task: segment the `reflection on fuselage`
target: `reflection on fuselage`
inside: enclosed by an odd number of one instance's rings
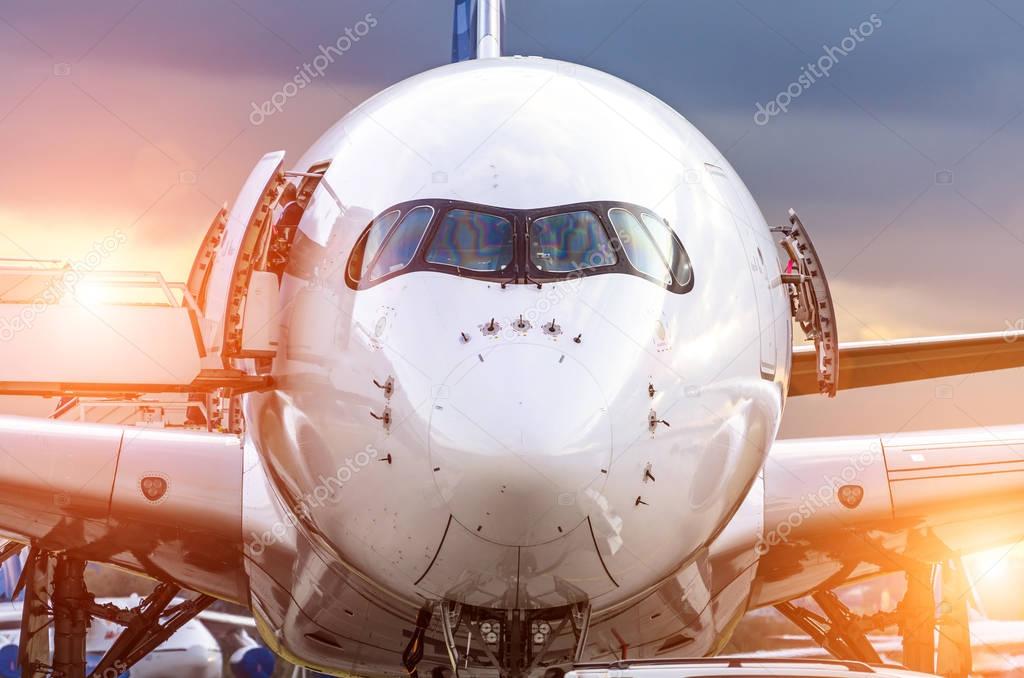
[[[385,599],[414,610],[424,600],[450,599],[480,607],[534,609],[587,600],[599,611],[629,605],[683,572],[726,523],[748,491],[777,430],[788,366],[788,308],[782,289],[753,274],[752,251],[780,270],[769,232],[753,201],[722,157],[691,125],[662,103],[614,78],[576,66],[569,76],[541,59],[503,59],[444,67],[390,89],[329,131],[297,165],[333,158],[324,180],[340,200],[317,195],[303,219],[282,284],[283,350],[273,366],[279,390],[252,397],[248,405],[254,440],[283,496],[302,514],[300,528],[322,559],[341,562]],[[712,166],[736,185],[728,196],[706,174]],[[386,174],[365,171],[380,157],[392,158]],[[590,265],[594,249],[603,251],[602,267]],[[465,111],[445,105],[457,93]],[[507,120],[498,132],[486,120]]]

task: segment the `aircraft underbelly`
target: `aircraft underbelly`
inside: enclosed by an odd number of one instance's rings
[[[303,657],[305,661],[368,676],[398,676],[394,669],[415,627],[417,608],[400,604],[353,573],[346,573],[322,557],[317,547],[299,535],[290,578],[277,580],[258,567],[251,572],[254,609],[266,642],[283,654]],[[745,612],[756,572],[757,548],[763,527],[763,486],[757,480],[727,530],[665,582],[633,602],[599,616],[593,621],[586,659],[596,661],[613,660],[625,654],[631,658],[685,656],[700,656],[720,651],[728,639],[736,619]],[[421,667],[448,665],[438,613],[434,614],[425,638],[425,657]],[[567,632],[553,642],[552,649],[572,649],[572,634]]]

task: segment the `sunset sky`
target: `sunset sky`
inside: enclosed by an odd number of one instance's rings
[[[1024,6],[1006,1],[888,0],[884,2],[616,0],[508,0],[507,52],[565,59],[608,71],[653,92],[691,120],[725,153],[747,183],[770,222],[783,222],[788,206],[796,207],[808,224],[830,276],[844,340],[1002,330],[1024,318],[1024,42]],[[87,3],[0,0],[0,149],[0,257],[76,259],[118,228],[129,238],[104,264],[108,268],[159,269],[170,279],[183,279],[200,238],[221,203],[231,201],[252,164],[265,152],[284,148],[295,159],[324,129],[369,96],[408,76],[449,61],[451,8],[450,0],[275,0],[92,0]],[[785,425],[786,435],[986,425],[1022,420],[1016,400],[1024,385],[1024,373],[1014,371],[847,393],[832,403],[816,397],[792,402]],[[319,77],[259,125],[251,123],[252,107],[271,98],[304,64],[369,14],[377,24]],[[790,103],[789,111],[758,126],[754,112],[799,80],[804,69],[874,14],[879,27]]]

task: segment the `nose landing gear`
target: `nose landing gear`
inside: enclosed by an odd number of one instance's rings
[[[554,609],[532,610],[499,610],[469,607],[453,601],[442,601],[441,616],[444,637],[454,677],[458,678],[460,669],[469,670],[474,667],[497,669],[503,678],[520,678],[547,666],[545,674],[555,677],[565,674],[557,665],[581,661],[585,650],[590,619],[590,606],[584,603]],[[465,640],[463,645],[461,633],[465,629]]]

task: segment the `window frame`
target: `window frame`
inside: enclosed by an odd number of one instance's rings
[[[668,280],[658,280],[663,284],[671,284],[674,280],[670,262],[666,262],[663,254],[641,218],[637,218],[634,213],[621,207],[610,207],[607,212],[609,221],[621,245],[622,239],[612,217],[612,212],[623,212],[632,218],[637,226],[647,238],[663,268]],[[622,253],[629,261],[633,268],[645,275],[657,280],[656,276],[640,267],[630,254],[626,246],[622,245]]]
[[[640,223],[648,233],[657,248],[657,240],[651,232],[643,216],[647,216],[659,222],[668,232],[674,246],[672,259],[666,261],[669,273],[675,286],[686,291],[692,289],[694,276],[692,260],[675,231],[667,221],[648,209],[639,209],[638,214]],[[684,256],[689,267],[689,279],[685,282],[680,282],[676,274],[675,257],[679,252]]]
[[[392,207],[375,216],[364,228],[350,250],[344,267],[344,276],[349,288],[356,289],[364,277],[369,271],[373,260],[365,261],[366,248],[370,233],[374,225],[384,217],[393,213],[397,213],[397,217],[389,228],[384,240],[377,249],[374,260],[393,229],[402,218],[403,212],[397,207]],[[358,277],[353,275],[354,269],[358,272]]]
[[[438,212],[435,206],[418,200],[417,203],[401,210],[398,219],[389,230],[387,236],[380,246],[366,272],[361,274],[360,279],[366,279],[367,283],[374,284],[393,277],[409,269],[423,253],[423,245],[426,240],[426,235],[433,228]],[[431,213],[410,258],[403,266],[373,278],[367,278],[368,274],[372,273],[381,256],[387,249],[392,239],[408,217],[416,210],[422,208],[430,209]],[[387,210],[386,214],[395,210]]]
[[[695,282],[693,262],[678,235],[667,221],[652,210],[635,204],[616,201],[591,201],[531,209],[510,209],[452,199],[425,199],[409,201],[389,206],[382,210],[366,225],[349,254],[345,267],[345,283],[351,290],[364,290],[408,273],[423,271],[435,272],[505,285],[554,283],[575,278],[616,273],[637,276],[674,294],[685,294],[693,289]],[[478,212],[508,220],[513,225],[513,262],[503,271],[475,271],[448,264],[428,262],[426,258],[429,247],[447,214],[453,210],[464,210]],[[533,263],[530,250],[530,231],[532,222],[538,219],[579,211],[589,211],[596,217],[617,258],[613,264],[567,272],[545,272]],[[621,209],[631,213],[645,230],[648,230],[640,215],[645,214],[661,222],[671,234],[673,245],[689,264],[690,279],[682,285],[676,278],[672,262],[666,262],[671,282],[666,282],[641,271],[632,264],[610,221],[610,209]],[[422,236],[412,259],[405,267],[372,280],[366,278],[354,279],[351,273],[352,259],[358,251],[361,258],[365,252],[365,245],[372,223],[384,215],[397,209],[400,213],[399,218],[378,250],[373,260],[366,265],[370,272],[408,212],[418,207],[432,207],[434,212]]]
[[[367,261],[365,259],[366,249],[371,232],[374,225],[392,214],[397,215],[386,231],[383,239],[374,254],[375,259],[395,228],[403,217],[402,211],[395,209],[390,209],[375,217],[364,230],[352,251],[356,252],[356,247],[360,248],[359,263],[359,279],[361,279],[369,273],[373,260]],[[351,274],[351,267],[357,262],[350,256],[346,269],[346,275]]]

